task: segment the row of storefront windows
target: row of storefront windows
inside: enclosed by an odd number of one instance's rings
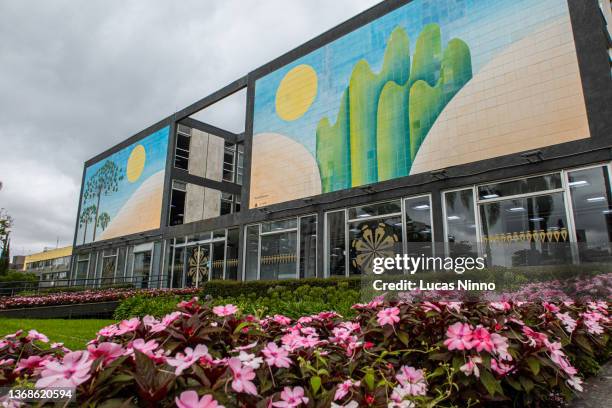
[[[244,226],[244,247],[239,246],[239,228],[223,229],[160,242],[103,250],[76,258],[75,279],[83,284],[93,281],[97,284],[129,282],[139,287],[197,287],[209,279],[256,280],[359,275],[371,272],[374,257],[392,257],[399,253],[414,256],[486,256],[488,266],[560,265],[575,262],[609,261],[612,256],[612,201],[609,164],[552,173],[446,191],[441,194],[442,220],[434,219],[431,193],[326,212],[323,222],[324,271],[317,271],[317,240],[319,224],[316,213]],[[442,228],[445,242],[435,243],[434,228]],[[244,258],[243,269],[239,270],[239,250]],[[157,265],[163,265],[161,274]]]

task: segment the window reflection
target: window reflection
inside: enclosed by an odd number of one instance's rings
[[[511,266],[544,265],[564,264],[571,260],[571,253],[568,245],[569,239],[563,194],[559,193],[505,200],[480,205],[480,212],[482,228],[482,238],[490,265]]]
[[[611,253],[610,243],[612,239],[612,203],[609,174],[606,165],[600,167],[575,171],[568,173],[568,183],[570,190],[580,261],[587,262],[609,260]]]
[[[448,250],[449,256],[456,257],[460,256],[467,257],[477,257],[478,252],[477,243],[477,231],[474,210],[474,204],[473,189],[468,189],[444,193],[444,201],[446,218],[445,220]]]

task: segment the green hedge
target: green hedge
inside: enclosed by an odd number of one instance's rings
[[[253,294],[257,296],[266,296],[271,288],[281,286],[289,290],[293,290],[306,285],[312,287],[334,287],[341,283],[346,284],[348,288],[358,290],[360,289],[361,281],[359,277],[341,278],[332,277],[324,279],[320,278],[295,279],[281,280],[269,280],[249,281],[243,282],[237,281],[219,280],[206,282],[201,288],[204,296],[209,295],[215,298],[220,297],[226,297],[239,296],[245,294]]]
[[[266,315],[282,314],[294,318],[326,311],[335,311],[346,317],[353,316],[351,306],[359,301],[360,296],[358,279],[350,278],[348,279],[277,281],[266,281],[244,283],[208,282],[201,292],[200,298],[211,298],[214,305],[234,304],[247,313],[262,317]],[[152,315],[160,317],[175,310],[176,305],[179,301],[187,299],[191,296],[166,296],[154,297],[134,296],[121,302],[114,314],[115,319],[125,319],[136,316]],[[218,295],[212,295],[213,290]]]

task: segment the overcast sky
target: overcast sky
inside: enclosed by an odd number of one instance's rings
[[[375,4],[379,0],[264,0],[122,1],[4,0],[0,2],[0,180],[5,185],[0,192],[0,207],[6,208],[15,220],[12,238],[12,255],[41,251],[45,247],[70,245],[73,238],[81,176],[84,161],[172,113],[218,89],[274,58]],[[204,117],[214,124],[242,128],[233,118],[240,105],[238,101],[213,110]]]

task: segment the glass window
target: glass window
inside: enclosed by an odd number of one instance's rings
[[[473,189],[470,188],[462,190],[449,192],[444,193],[446,240],[448,247],[449,256],[464,256],[477,257],[478,252],[477,243],[477,233],[474,209],[474,204]]]
[[[79,286],[84,284],[87,278],[87,274],[89,263],[89,255],[79,255],[76,268],[75,285]]]
[[[133,280],[135,287],[140,288],[148,288],[148,283],[151,266],[152,254],[150,250],[145,252],[140,252],[134,253]]]
[[[211,279],[215,279],[218,280],[223,279],[224,264],[225,258],[225,243],[226,242],[222,241],[212,243],[212,254]]]
[[[561,175],[558,173],[540,176],[530,177],[522,179],[496,183],[480,186],[478,188],[479,199],[481,200],[498,198],[531,193],[558,189],[562,188]]]
[[[284,230],[291,229],[297,229],[297,221],[296,217],[291,219],[262,223],[262,233],[266,233]]]
[[[256,280],[258,276],[259,250],[259,225],[252,225],[247,227],[246,232],[246,247],[245,270],[245,280]]]
[[[482,231],[482,239],[487,256],[489,265],[509,266],[552,265],[564,264],[571,261],[571,252],[568,247],[569,237],[564,201],[562,192],[504,200],[480,204],[480,212]]]
[[[228,148],[226,146],[223,158],[223,181],[234,182],[234,174],[235,146],[231,145],[234,147]]]
[[[409,198],[405,199],[405,212],[406,228],[407,254],[411,256],[421,256],[419,255],[429,256],[433,256],[433,232],[430,196]]]
[[[183,224],[184,222],[185,205],[186,193],[186,184],[173,179],[172,186],[170,207],[169,222],[170,226]]]
[[[302,217],[300,219],[300,278],[305,278],[316,277],[317,261],[317,216],[315,215]]]
[[[373,262],[375,258],[384,258],[395,257],[396,254],[402,254],[402,219],[401,215],[382,218],[366,219],[349,222],[350,261],[349,270],[351,275],[366,274],[372,274]]]
[[[608,260],[612,252],[610,246],[612,239],[612,199],[609,174],[606,165],[594,168],[574,171],[568,173],[568,181],[571,197],[579,256],[582,262]]]
[[[220,211],[220,215],[223,215],[232,213],[233,197],[233,195],[228,193],[221,193]]]
[[[346,244],[345,225],[346,227],[345,210],[331,212],[326,214],[327,219],[326,226],[326,239],[327,243],[326,254],[328,274],[330,276],[342,276],[346,275]]]
[[[211,264],[210,244],[201,244],[203,245],[198,245],[187,247],[186,252],[186,266],[185,287],[199,287],[202,283],[209,280]]]
[[[102,260],[101,283],[103,285],[112,283],[114,278],[117,265],[117,250],[105,250],[103,254]]]
[[[185,270],[185,247],[173,247],[174,255],[171,274],[172,274],[172,288],[180,288],[185,286],[184,280]]]
[[[238,265],[239,243],[239,228],[234,228],[232,229],[228,229],[227,238],[226,260],[226,264],[225,279],[236,280],[238,279]]]
[[[285,279],[296,278],[297,231],[283,232],[261,235],[260,271],[260,279],[265,280]]]
[[[389,214],[401,214],[401,200],[389,201],[391,202],[369,204],[362,206],[350,208],[348,212],[348,217],[350,220],[369,217],[379,216]]]
[[[176,142],[175,157],[174,166],[181,169],[188,170],[189,160],[191,133],[191,129],[185,126],[179,125],[176,138]]]

